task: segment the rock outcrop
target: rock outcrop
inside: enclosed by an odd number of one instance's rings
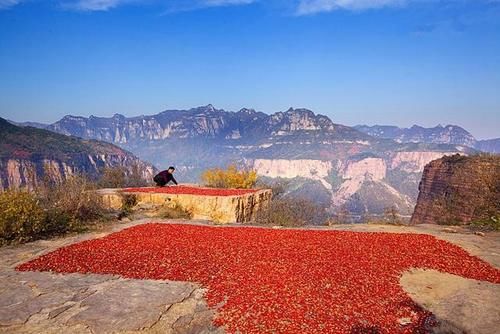
[[[266,208],[269,204],[272,196],[272,191],[268,189],[262,189],[248,192],[243,194],[231,195],[200,195],[188,193],[181,193],[155,192],[153,188],[144,188],[139,190],[125,189],[103,189],[98,191],[107,207],[114,209],[119,209],[122,205],[123,195],[131,195],[135,197],[137,206],[145,206],[156,207],[159,209],[164,206],[171,207],[180,207],[192,214],[192,219],[208,220],[223,224],[226,223],[242,223],[252,221],[255,217],[259,210]],[[193,188],[211,190],[206,188],[192,187]]]
[[[419,187],[419,194],[415,210],[410,221],[414,224],[426,223],[437,224],[461,224],[500,215],[500,156],[479,155],[469,157],[454,155],[433,161],[425,167]]]
[[[28,127],[18,127],[0,118],[0,189],[25,187],[32,188],[44,180],[59,182],[72,175],[79,174],[85,175],[92,179],[97,179],[105,168],[114,167],[122,167],[127,175],[131,175],[136,172],[137,177],[147,180],[151,179],[156,170],[152,165],[144,162],[132,154],[114,145],[93,140],[88,140],[57,134],[50,131]]]
[[[0,158],[0,190],[11,188],[19,188],[23,187],[34,188],[42,182],[47,179],[58,183],[73,175],[85,175],[91,179],[98,179],[102,172],[105,168],[122,167],[127,175],[130,175],[136,171],[139,172],[142,179],[149,181],[151,180],[156,170],[153,166],[143,162],[131,155],[106,155],[77,154],[67,159],[49,159],[45,158],[35,159],[22,159],[18,158],[10,159],[6,159]]]
[[[343,207],[353,214],[361,215],[365,213],[383,213],[387,207],[395,207],[400,214],[409,216],[412,212],[418,195],[418,183],[425,165],[431,161],[447,155],[451,155],[455,152],[411,151],[402,151],[400,152],[390,152],[376,156],[345,158],[341,160],[289,159],[256,159],[248,162],[249,166],[257,171],[258,175],[263,177],[293,179],[302,181],[296,181],[288,188],[293,189],[303,188],[307,185],[315,188],[307,198],[319,202],[335,210]],[[324,197],[325,191],[331,199],[326,203],[319,197]],[[303,182],[302,187],[298,182]]]

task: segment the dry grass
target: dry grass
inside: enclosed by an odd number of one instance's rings
[[[95,184],[80,176],[73,176],[60,183],[46,182],[31,191],[20,189],[13,189],[0,193],[0,244],[24,242],[73,231],[80,231],[86,229],[88,223],[104,218],[106,213],[99,196],[94,192]]]

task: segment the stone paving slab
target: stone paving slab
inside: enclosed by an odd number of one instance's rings
[[[204,291],[200,286],[187,282],[124,279],[117,276],[89,274],[60,274],[44,272],[17,272],[13,269],[19,264],[61,247],[85,240],[97,238],[133,226],[146,223],[151,219],[144,219],[126,223],[110,224],[106,230],[34,242],[22,245],[0,248],[0,333],[120,333],[135,334],[139,333],[206,334],[224,333],[223,328],[216,328],[211,324],[216,312],[208,307],[203,297]],[[431,275],[427,272],[417,272],[405,273],[404,287],[416,301],[436,314],[439,318],[458,326],[441,333],[459,333],[462,328],[470,329],[464,321],[472,323],[469,318],[463,316],[463,310],[473,307],[482,312],[482,327],[499,319],[497,303],[499,296],[498,286],[481,282],[474,282],[461,278],[458,288],[445,296],[429,295],[429,291],[443,292],[442,286],[443,275]],[[457,244],[495,266],[500,267],[500,232],[488,233],[484,236],[473,234],[461,228],[450,229],[439,226],[421,226],[417,227],[359,224],[312,228],[323,230],[347,230],[363,232],[418,233],[430,234]],[[207,224],[194,221],[172,221],[164,221],[165,223]],[[489,327],[476,333],[488,333]]]
[[[49,240],[42,240],[22,245],[0,248],[0,333],[84,333],[88,334],[113,333],[170,333],[175,334],[192,333],[219,334],[225,331],[212,325],[215,311],[207,307],[204,297],[205,290],[194,283],[171,281],[126,279],[111,275],[83,274],[61,274],[46,272],[18,272],[13,269],[19,264],[66,245],[85,240],[103,236],[121,229],[148,222],[146,219],[122,224],[116,224],[102,232],[96,232]]]

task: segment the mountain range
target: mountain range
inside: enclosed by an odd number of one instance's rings
[[[353,215],[380,214],[389,206],[395,206],[400,213],[407,215],[412,213],[418,193],[418,185],[424,166],[432,160],[455,153],[468,154],[476,152],[477,142],[469,133],[459,127],[448,129],[448,140],[442,135],[432,135],[425,131],[420,140],[411,140],[394,127],[389,127],[394,134],[390,136],[365,126],[351,127],[335,123],[328,117],[308,110],[291,108],[285,111],[269,114],[245,108],[235,112],[218,109],[211,105],[185,110],[169,110],[153,115],[130,117],[117,114],[111,117],[85,117],[69,115],[50,125],[34,124],[58,133],[113,143],[160,168],[170,165],[176,165],[180,182],[197,182],[201,172],[207,168],[236,163],[242,166],[255,169],[265,183],[272,185],[278,182],[286,185],[286,195],[304,197],[323,205],[332,211],[347,210]]]
[[[0,117],[0,190],[11,187],[16,188],[24,186],[33,187],[45,179],[60,181],[74,174],[84,174],[91,178],[97,179],[105,167],[123,167],[127,174],[136,172],[144,179],[150,180],[156,169],[150,164],[142,161],[131,153],[113,144],[95,140],[88,140],[56,133],[48,130],[35,128],[30,126],[17,126]]]
[[[374,137],[379,138],[391,139],[401,143],[421,142],[426,143],[440,143],[447,144],[462,145],[474,148],[480,151],[492,153],[500,153],[500,138],[485,140],[477,140],[471,133],[459,126],[453,125],[448,125],[444,126],[440,125],[431,128],[427,128],[415,125],[409,128],[402,128],[394,126],[380,125],[369,126],[365,125],[358,125],[353,128]]]

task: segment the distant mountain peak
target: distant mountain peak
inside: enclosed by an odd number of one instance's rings
[[[202,113],[211,113],[220,112],[224,112],[224,109],[219,109],[215,108],[212,104],[206,104],[208,105],[200,106],[196,107],[188,110],[188,111]]]
[[[309,114],[315,116],[315,113],[312,111],[306,108],[295,108],[291,107],[284,113],[291,114],[291,113],[298,114]]]
[[[61,119],[64,120],[68,121],[77,120],[85,120],[86,118],[82,116],[66,115]]]
[[[206,111],[211,112],[217,111],[217,110],[212,104],[208,104],[205,106],[199,107],[199,109],[202,109]]]
[[[239,113],[243,113],[252,114],[256,113],[255,109],[249,108],[243,108],[239,110]]]
[[[449,124],[445,126],[440,124],[436,126],[427,128],[418,125],[414,125],[409,128],[403,128],[377,125],[373,126],[356,126],[355,128],[371,136],[380,138],[391,139],[401,143],[415,143],[419,142],[423,143],[446,144],[459,145],[471,147],[475,147],[477,140],[467,131],[460,126]]]

